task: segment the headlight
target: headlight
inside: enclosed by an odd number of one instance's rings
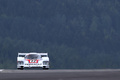
[[[21,61],[16,62],[21,65],[24,64],[24,63],[25,62]]]
[[[49,65],[49,61],[43,61],[43,65]]]

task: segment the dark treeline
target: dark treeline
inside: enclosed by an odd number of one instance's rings
[[[69,69],[70,68],[74,69],[103,68],[120,68],[120,0],[0,0],[0,68],[16,68],[16,61],[17,53],[20,52],[48,52],[50,57],[50,62],[51,68],[61,68],[61,69],[65,68]]]

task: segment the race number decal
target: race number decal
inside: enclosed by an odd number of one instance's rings
[[[30,63],[36,63],[37,60],[30,60]]]
[[[31,63],[38,63],[38,60],[30,59],[32,60],[28,60],[30,64]]]

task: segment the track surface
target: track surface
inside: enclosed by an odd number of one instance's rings
[[[0,80],[120,80],[120,69],[101,69],[99,70],[0,70]]]

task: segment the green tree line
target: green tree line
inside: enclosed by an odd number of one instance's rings
[[[0,68],[16,68],[16,63],[17,53],[20,52],[48,52],[50,57],[50,64],[51,68],[56,69],[72,69],[78,69],[101,68],[120,68],[120,57],[120,48],[119,50],[120,44],[120,21],[120,1],[118,0],[0,0]]]

